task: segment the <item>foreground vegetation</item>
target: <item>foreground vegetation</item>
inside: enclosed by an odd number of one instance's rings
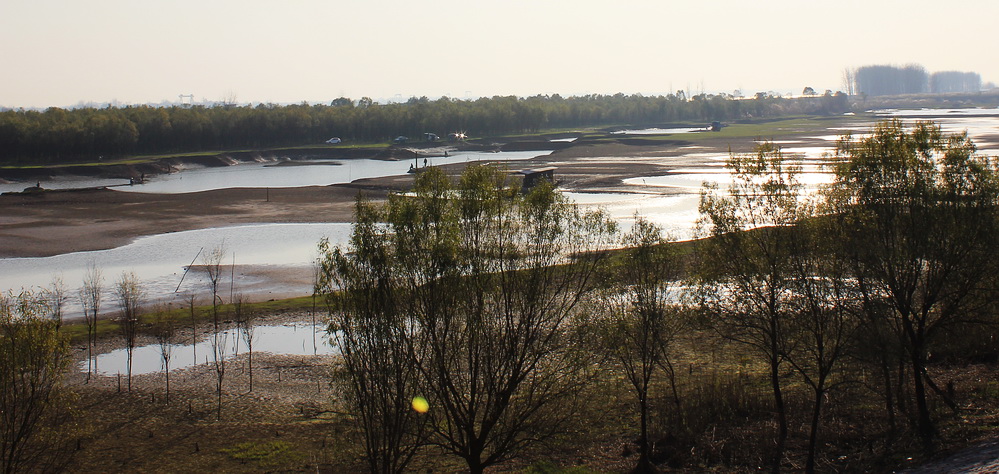
[[[906,129],[898,122],[884,122],[860,141],[844,140],[834,185],[819,195],[802,192],[797,168],[771,143],[730,160],[735,186],[705,191],[701,204],[705,240],[671,245],[656,226],[641,219],[621,236],[602,213],[582,213],[546,185],[523,193],[491,167],[471,167],[456,181],[435,169],[420,174],[411,194],[392,196],[385,204],[357,203],[357,224],[349,248],[324,247],[317,288],[325,297],[333,337],[342,353],[327,366],[282,365],[271,361],[255,369],[253,352],[229,363],[219,352],[172,391],[166,376],[164,401],[157,374],[131,392],[75,386],[88,410],[73,414],[69,388],[58,380],[66,357],[57,321],[44,318],[56,305],[28,294],[5,298],[2,344],[12,346],[36,340],[45,364],[31,364],[0,351],[22,373],[41,373],[63,397],[38,407],[65,422],[45,425],[62,436],[28,438],[27,445],[54,439],[76,440],[83,466],[110,466],[100,453],[124,434],[150,433],[116,449],[159,460],[146,469],[317,469],[387,472],[411,470],[525,470],[542,473],[570,466],[597,471],[720,470],[888,471],[990,433],[999,413],[996,394],[996,269],[992,257],[999,248],[999,170],[994,159],[977,155],[965,136],[945,137],[930,123]],[[235,300],[224,308],[217,278],[210,278],[212,306],[203,310],[217,328],[227,319],[244,328],[250,308]],[[125,276],[114,285],[121,310],[118,327],[127,346],[135,318]],[[210,275],[221,276],[222,250],[214,250],[204,263]],[[169,447],[171,459],[155,454],[156,447]],[[17,332],[37,324],[45,333]],[[183,313],[167,319],[183,325]],[[4,379],[4,393],[17,385]]]

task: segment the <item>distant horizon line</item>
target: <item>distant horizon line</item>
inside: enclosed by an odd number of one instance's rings
[[[210,99],[203,97],[198,101],[187,102],[165,99],[158,102],[130,102],[113,99],[105,101],[80,101],[73,105],[23,106],[0,105],[0,111],[22,110],[43,111],[52,108],[69,110],[90,108],[99,109],[110,107],[119,108],[138,106],[165,107],[188,106],[213,106],[223,104],[229,104],[235,106],[272,105],[281,106],[302,105],[327,105],[340,98],[346,98],[355,103],[362,98],[370,98],[373,102],[381,105],[398,104],[425,97],[429,100],[438,100],[445,97],[454,100],[468,101],[496,97],[507,97],[528,98],[538,96],[550,96],[558,95],[566,98],[583,97],[591,95],[610,96],[621,94],[627,96],[642,95],[648,97],[659,97],[683,92],[688,98],[702,94],[715,95],[724,94],[739,98],[750,98],[761,92],[785,98],[807,97],[801,93],[785,89],[773,89],[757,91],[747,95],[743,89],[725,90],[698,91],[690,96],[691,91],[682,88],[671,92],[638,92],[626,93],[622,92],[606,93],[589,92],[573,93],[566,95],[559,93],[538,93],[530,95],[506,94],[453,96],[448,94],[434,95],[416,95],[404,96],[398,93],[388,97],[371,98],[365,94],[357,98],[345,96],[324,100],[307,100],[282,102],[268,101],[235,101],[230,104],[226,98],[218,99]],[[991,92],[999,89],[994,82],[983,83],[979,92]],[[821,96],[825,91],[847,93],[841,89],[814,90]],[[930,95],[939,95],[941,94],[923,93]],[[190,94],[180,94],[185,97]]]
[[[696,94],[690,95],[692,91],[681,88],[670,92],[635,92],[627,93],[620,91],[611,93],[583,92],[566,94],[558,93],[537,93],[529,95],[509,94],[475,95],[477,94],[457,96],[445,94],[435,95],[409,95],[395,94],[391,96],[374,98],[365,94],[355,98],[344,95],[326,100],[307,100],[282,102],[270,101],[234,101],[231,105],[240,106],[270,104],[284,106],[305,104],[310,105],[319,105],[328,104],[337,99],[346,98],[356,103],[361,98],[371,98],[373,102],[383,105],[403,103],[426,96],[430,100],[436,100],[446,97],[455,100],[477,100],[482,98],[509,97],[526,98],[540,96],[582,97],[591,95],[610,96],[621,94],[627,96],[642,95],[648,97],[667,96],[681,91],[689,97],[701,94],[717,95],[722,94],[735,95],[737,91],[744,97],[750,97],[760,92],[787,97],[793,97],[801,94],[787,89],[772,89],[756,91],[747,95],[743,89],[723,90],[697,90]],[[21,106],[0,105],[0,110],[30,110],[43,111],[50,108],[68,109],[95,108],[105,108],[109,106],[120,108],[134,106],[173,106],[196,105],[215,105],[228,103],[227,98],[213,99],[202,96],[201,100],[188,103],[177,100],[164,99],[158,102],[131,102],[114,99],[103,101],[80,101],[73,105]],[[842,90],[822,89],[834,92],[843,92]],[[180,94],[185,97],[190,94]]]

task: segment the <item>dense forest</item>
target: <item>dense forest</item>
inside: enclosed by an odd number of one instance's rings
[[[129,155],[292,146],[321,143],[334,135],[352,143],[386,142],[399,135],[418,136],[427,131],[442,135],[462,130],[473,136],[489,136],[551,129],[622,124],[654,124],[684,122],[706,122],[802,113],[816,114],[844,112],[848,108],[847,95],[840,93],[800,99],[787,99],[763,92],[742,101],[726,94],[686,96],[682,91],[667,96],[597,95],[564,98],[558,95],[521,98],[510,96],[471,100],[414,98],[405,103],[379,104],[366,97],[356,101],[345,98],[335,100],[329,105],[288,105],[161,107],[145,106],[71,109],[50,108],[44,111],[13,110],[0,113],[0,164],[53,164]]]

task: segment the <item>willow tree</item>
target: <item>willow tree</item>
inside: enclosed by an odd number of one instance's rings
[[[671,358],[676,337],[686,324],[681,305],[682,296],[679,281],[682,273],[681,260],[663,235],[660,227],[642,218],[638,218],[632,230],[624,235],[622,243],[627,247],[620,252],[620,266],[616,271],[622,283],[612,287],[606,296],[595,301],[599,308],[598,332],[605,353],[620,366],[636,397],[639,419],[639,457],[636,468],[631,472],[655,472],[651,457],[652,447],[649,439],[650,413],[649,395],[655,385],[664,386],[662,377],[667,381],[678,409],[680,402],[675,382],[675,373]]]
[[[801,168],[790,162],[777,145],[766,142],[759,144],[755,153],[731,156],[727,164],[735,180],[725,193],[711,185],[701,196],[700,209],[702,220],[713,238],[707,242],[702,257],[704,271],[701,286],[706,294],[705,301],[721,334],[752,349],[767,365],[778,429],[771,460],[773,469],[778,471],[782,462],[788,434],[787,412],[782,377],[786,365],[792,329],[790,325],[795,313],[796,259],[805,249],[793,226],[812,212],[812,207],[803,200],[803,187],[797,178]]]
[[[430,431],[427,442],[463,459],[471,472],[480,472],[557,433],[570,414],[588,364],[577,346],[570,341],[568,328],[578,306],[590,288],[604,256],[595,250],[608,243],[614,226],[600,213],[583,213],[549,185],[541,185],[524,194],[506,182],[505,173],[491,167],[469,167],[456,185],[440,170],[430,169],[417,176],[413,194],[391,196],[384,207],[359,202],[355,229],[349,248],[324,251],[323,264],[327,295],[337,286],[344,290],[332,314],[355,402],[363,404],[375,388],[382,390],[377,416],[408,413],[410,400],[419,394],[429,400],[429,410],[422,416],[427,423],[400,423],[401,427],[422,426]],[[387,427],[363,423],[368,435]],[[376,388],[371,374],[389,378]]]
[[[909,366],[916,411],[914,424],[926,450],[931,450],[936,433],[927,398],[927,388],[936,387],[926,371],[929,353],[937,338],[947,327],[974,319],[993,296],[990,281],[996,270],[995,252],[999,249],[996,206],[999,199],[999,171],[995,159],[976,154],[976,147],[965,134],[945,136],[935,124],[923,122],[907,128],[898,119],[877,124],[869,137],[843,140],[839,148],[842,159],[831,192],[839,220],[844,257],[852,261],[857,280],[870,308],[879,304],[889,309],[873,315],[887,320],[885,324],[896,327]]]
[[[0,294],[0,470],[6,473],[14,472],[55,471],[63,469],[70,459],[73,451],[68,445],[72,440],[65,429],[70,418],[71,394],[64,384],[63,377],[70,360],[66,339],[59,334],[58,323],[43,316],[49,309],[45,298],[29,292],[18,294]]]

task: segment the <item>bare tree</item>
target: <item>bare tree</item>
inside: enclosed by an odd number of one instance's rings
[[[247,362],[248,369],[249,387],[248,391],[252,393],[253,385],[253,344],[255,340],[255,330],[253,314],[244,308],[244,299],[242,294],[237,293],[234,298],[233,305],[235,319],[243,341],[247,348]]]
[[[211,249],[202,257],[209,283],[212,296],[212,307],[213,329],[212,345],[213,355],[212,362],[216,377],[217,407],[217,419],[221,419],[222,398],[226,368],[228,333],[221,330],[221,319],[220,308],[222,301],[219,292],[223,274],[222,264],[225,259],[226,253],[225,243],[222,242]]]
[[[844,68],[842,74],[842,78],[844,89],[848,94],[849,96],[853,96],[855,91],[855,70],[848,68]]]
[[[48,301],[47,305],[52,319],[56,322],[56,327],[61,328],[63,321],[63,309],[68,298],[68,291],[62,276],[55,276],[43,293],[45,297]]]
[[[226,356],[227,358],[227,345],[229,341],[229,336],[228,332],[222,331],[214,335],[212,339],[213,358],[212,365],[216,376],[217,414],[217,420],[221,420],[223,386],[227,365]]]
[[[191,340],[192,354],[195,365],[198,365],[197,354],[197,348],[198,328],[196,310],[196,296],[193,292],[187,295],[187,307],[188,305],[192,333]]]
[[[127,356],[127,369],[128,391],[131,392],[131,382],[133,354],[136,343],[140,307],[145,295],[138,277],[133,271],[124,271],[115,283],[114,292],[118,302],[119,310],[118,322],[125,340]]]
[[[153,327],[153,331],[158,344],[160,348],[160,353],[165,381],[165,398],[169,402],[170,392],[170,363],[175,343],[176,328],[175,323],[171,317],[167,315],[165,309],[159,308],[157,312],[159,316]]]
[[[102,271],[92,261],[87,267],[82,286],[79,291],[79,296],[83,310],[84,318],[87,329],[87,340],[88,362],[87,382],[89,382],[92,373],[97,370],[96,361],[93,356],[93,350],[96,346],[97,322],[104,290]]]
[[[202,255],[202,262],[208,279],[209,287],[212,297],[212,305],[213,329],[217,332],[219,331],[220,317],[219,307],[224,303],[219,293],[220,292],[224,270],[222,267],[227,252],[225,242],[223,241]]]
[[[70,415],[71,400],[69,391],[64,388],[62,379],[70,359],[65,339],[61,337],[54,321],[42,316],[49,308],[45,297],[23,291],[19,294],[0,294],[0,470],[6,473],[19,472],[44,472],[61,470],[71,459],[73,450],[66,445],[71,438],[65,431]]]

